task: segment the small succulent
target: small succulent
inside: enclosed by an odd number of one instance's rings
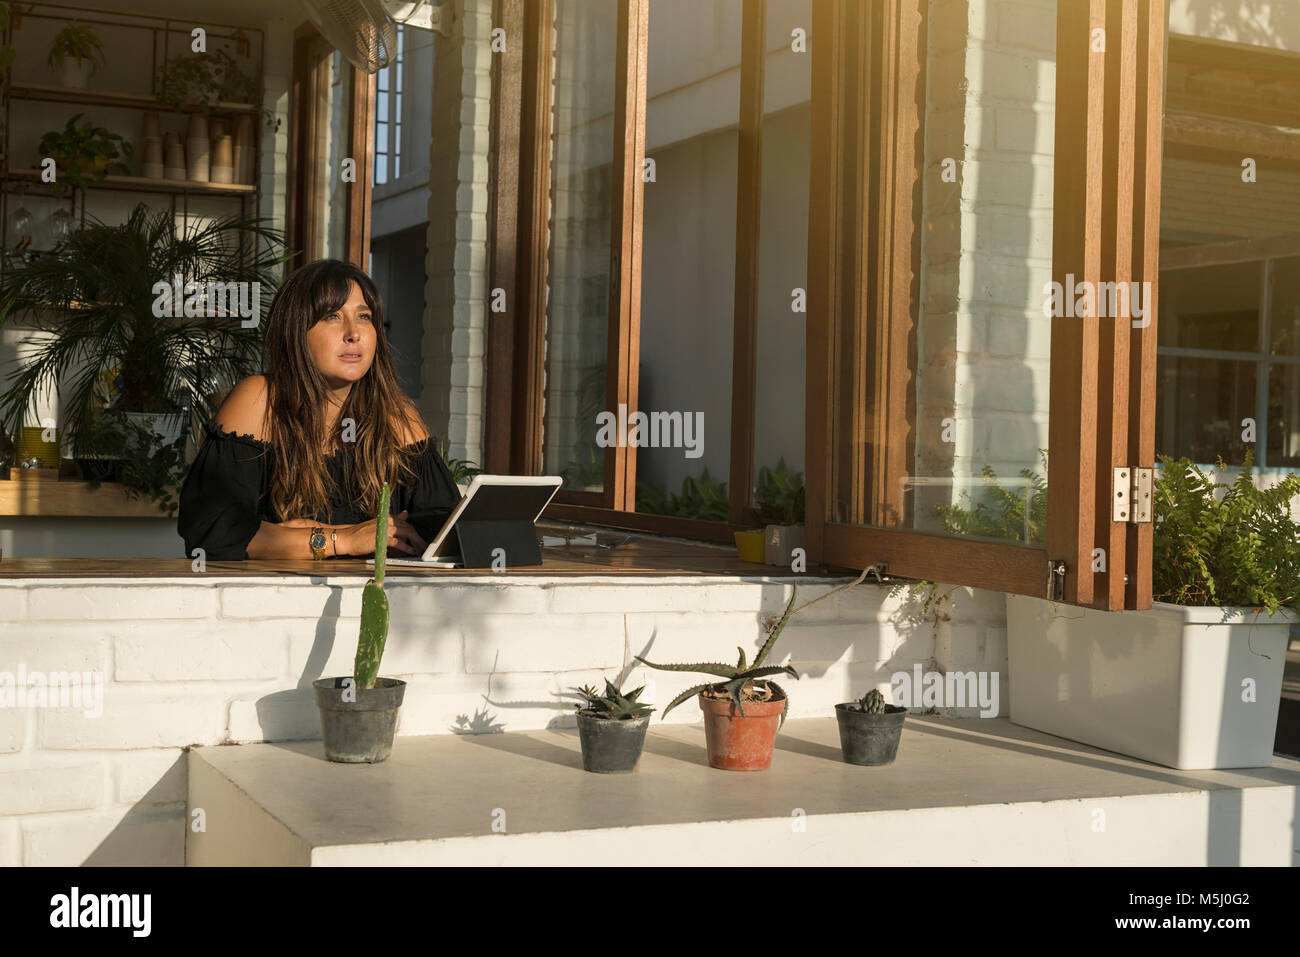
[[[858,701],[858,710],[864,713],[871,714],[884,714],[886,711],[886,704],[883,694],[877,689],[872,689]]]
[[[660,670],[703,673],[717,676],[727,680],[696,685],[679,694],[664,710],[664,716],[676,706],[705,690],[728,693],[738,712],[743,716],[742,691],[753,691],[755,680],[778,674],[785,674],[797,680],[799,676],[792,666],[766,666],[762,665],[788,621],[794,606],[797,590],[795,585],[788,605],[757,655],[752,665],[747,665],[744,649],[738,647],[739,659],[735,666],[717,662],[707,663],[655,664],[639,656],[635,657],[648,667]],[[782,726],[789,708],[789,697],[775,682],[768,680],[763,683],[772,691],[784,697],[785,703],[781,717]]]
[[[585,704],[577,705],[578,713],[604,719],[623,720],[640,718],[653,712],[654,708],[638,702],[638,698],[644,689],[644,685],[624,695],[606,678],[605,692],[601,694],[593,687],[585,685],[571,690],[584,699]]]

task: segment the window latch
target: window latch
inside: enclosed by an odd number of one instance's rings
[[[1065,579],[1067,571],[1067,566],[1064,560],[1054,560],[1048,559],[1046,596],[1049,601],[1065,601]]]
[[[1152,523],[1153,468],[1117,467],[1113,471],[1112,521],[1130,524]]]

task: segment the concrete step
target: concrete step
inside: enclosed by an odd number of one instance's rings
[[[390,761],[376,765],[339,765],[324,760],[320,741],[194,748],[189,753],[189,816],[201,807],[204,830],[186,832],[188,865],[586,865],[613,860],[621,864],[946,865],[1297,865],[1300,860],[1295,822],[1300,818],[1300,761],[1276,756],[1271,768],[1227,771],[1176,771],[1083,746],[994,719],[953,719],[914,715],[907,718],[896,763],[875,769],[842,763],[834,718],[790,719],[779,737],[771,769],[747,773],[719,771],[707,766],[702,725],[652,725],[637,772],[602,776],[583,771],[576,730],[398,737]]]

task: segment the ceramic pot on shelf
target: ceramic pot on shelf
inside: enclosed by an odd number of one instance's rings
[[[158,179],[164,178],[165,170],[163,144],[161,138],[147,137],[144,141],[142,152],[142,164],[141,171],[143,176]]]
[[[230,135],[225,135],[215,140],[212,153],[211,176],[211,183],[229,184],[234,182],[233,154]]]
[[[210,149],[211,143],[208,132],[208,123],[206,117],[201,114],[191,114],[188,121],[185,147],[188,179],[198,182],[207,182],[210,178]]]
[[[187,174],[184,149],[178,141],[173,141],[165,144],[165,178],[173,180],[186,180]]]

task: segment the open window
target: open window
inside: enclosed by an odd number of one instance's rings
[[[723,540],[753,523],[758,473],[779,463],[804,476],[809,560],[855,567],[883,563],[894,573],[1113,608],[1150,604],[1149,470],[1154,465],[1156,293],[1166,21],[1165,0],[1095,0],[1026,7],[1009,23],[966,22],[986,13],[957,3],[930,23],[928,0],[647,4],[646,0],[498,0],[498,22],[526,42],[496,60],[491,289],[501,305],[489,317],[488,468],[565,475],[552,516]],[[636,415],[703,414],[705,447],[695,462],[681,449],[629,441]],[[596,415],[615,416],[617,442],[601,442]],[[664,500],[686,501],[695,511],[665,515]]]

